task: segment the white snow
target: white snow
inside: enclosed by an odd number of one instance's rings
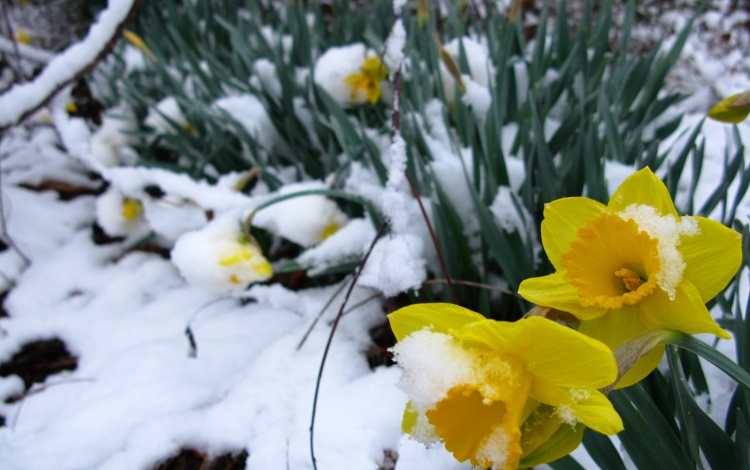
[[[267,150],[273,150],[276,145],[282,140],[270,119],[262,103],[256,96],[247,94],[236,96],[232,96],[219,99],[213,104],[217,107],[228,113],[232,118],[239,122],[250,135],[255,138],[258,143]]]
[[[91,153],[97,158],[106,166],[116,166],[123,162],[122,148],[135,144],[139,141],[134,135],[128,134],[137,130],[137,123],[133,112],[125,103],[107,112],[102,118],[102,125],[91,137],[90,145]]]
[[[295,182],[300,178],[295,167],[262,169],[278,177],[283,186],[274,193],[260,180],[250,196],[238,192],[244,172],[222,176],[215,185],[161,169],[117,166],[132,164],[133,116],[126,108],[111,109],[98,129],[64,111],[71,98],[68,86],[35,119],[34,127],[10,127],[0,138],[3,207],[11,235],[31,262],[29,269],[13,250],[0,251],[0,290],[10,290],[3,306],[11,316],[0,318],[0,363],[31,341],[59,336],[78,359],[77,369],[50,377],[17,403],[3,401],[25,391],[18,376],[0,378],[0,414],[7,424],[0,428],[0,460],[8,470],[149,469],[188,446],[212,456],[247,449],[249,469],[311,469],[308,428],[318,366],[342,293],[328,308],[302,348],[296,348],[309,326],[343,284],[292,291],[281,285],[257,283],[270,275],[257,248],[244,240],[240,228],[248,213],[276,196],[330,187],[322,181]],[[319,468],[377,469],[385,449],[398,452],[397,470],[469,470],[436,442],[430,450],[401,433],[400,424],[408,396],[423,409],[443,397],[454,383],[478,382],[470,357],[462,367],[452,338],[423,330],[395,348],[405,375],[396,368],[369,369],[363,352],[373,344],[367,330],[385,321],[382,301],[365,303],[342,318],[323,378],[316,425],[315,447]],[[370,169],[354,161],[345,175],[344,190],[369,200],[389,218],[392,232],[377,243],[348,304],[356,305],[378,292],[387,297],[420,287],[428,273],[440,273],[422,215],[404,177],[406,147],[398,134],[393,142],[383,129],[361,129],[380,150],[389,173],[385,188]],[[332,199],[318,195],[291,199],[259,211],[253,222],[306,248],[296,260],[313,275],[333,266],[362,258],[377,230],[369,218],[348,219]],[[750,89],[749,62],[740,51],[747,14],[713,15],[707,11],[699,20],[731,33],[726,55],[691,34],[683,56],[689,86],[702,87],[694,97],[669,112],[685,116],[679,130],[659,147],[682,147],[677,135],[697,124],[716,97]],[[474,183],[471,150],[457,145],[444,121],[445,106],[436,100],[427,103],[424,116],[415,116],[432,159],[427,170],[438,181],[461,218],[472,250],[479,251],[478,223],[469,191]],[[90,60],[132,2],[113,0],[85,39],[54,58],[21,48],[28,59],[50,62],[38,78],[0,95],[0,126],[11,124],[58,83]],[[313,70],[295,70],[300,85],[310,76],[346,108],[367,100],[344,81],[377,53],[359,44],[325,50]],[[692,196],[697,210],[724,178],[724,155],[736,152],[728,126],[707,120],[700,134],[706,149],[702,174],[694,194],[690,194],[691,164],[688,160],[678,188],[677,207],[681,210]],[[502,128],[502,148],[511,188],[501,187],[490,209],[498,224],[538,250],[538,240],[522,230],[531,214],[511,204],[526,176],[523,154],[509,155],[518,125],[512,122]],[[680,279],[682,267],[673,252],[680,238],[696,232],[690,218],[664,220],[640,206],[621,213],[664,242],[662,265],[669,268],[659,282],[666,291]],[[215,110],[230,113],[267,151],[282,142],[259,99],[250,94],[226,96],[215,101]],[[462,38],[471,70],[462,99],[480,118],[487,114],[489,81],[494,73],[483,38]],[[704,362],[711,394],[697,398],[717,422],[723,422],[736,383]],[[252,88],[265,88],[274,99],[281,95],[275,65],[265,58],[253,62]],[[51,180],[95,190],[109,184],[107,193],[61,201],[53,191],[25,190]],[[313,110],[297,95],[293,106],[315,149],[325,152],[315,133]],[[397,22],[384,55],[391,73],[402,60],[405,35]],[[158,245],[168,248],[176,241],[170,259],[130,248],[152,230]],[[608,161],[604,170],[610,193],[636,168]],[[175,98],[169,97],[155,107],[182,127],[190,126]],[[292,39],[265,26],[260,33],[288,59]],[[92,225],[96,220],[110,234],[128,239],[99,246],[92,241]],[[501,461],[504,436],[499,431],[482,451],[489,460]],[[145,66],[142,52],[125,45],[126,74]],[[165,134],[176,131],[153,107],[146,122]],[[415,436],[426,443],[437,440],[423,415]],[[525,90],[526,66],[520,62],[514,68],[519,89]],[[582,446],[573,455],[587,469],[595,465]],[[720,341],[717,349],[734,359],[735,342]],[[740,203],[737,218],[747,220],[750,198]],[[742,273],[741,300],[748,296],[748,272]],[[750,141],[750,124],[737,126],[744,142]],[[546,137],[560,125],[557,119],[544,122]],[[458,59],[458,37],[445,48]],[[165,194],[156,198],[145,189],[155,185]],[[133,220],[124,217],[126,200],[139,201],[128,208]],[[736,179],[729,187],[730,201],[740,185]],[[194,352],[185,333],[188,326],[197,347]],[[676,27],[685,18],[672,15],[668,23]],[[721,219],[721,206],[710,215]],[[542,80],[556,80],[554,70]],[[425,200],[429,218],[433,201]],[[389,92],[383,81],[384,103]],[[104,181],[89,175],[94,169]],[[452,95],[452,81],[444,87]]]
[[[253,225],[261,227],[304,247],[310,247],[319,243],[335,233],[348,222],[348,218],[339,208],[334,201],[322,195],[306,195],[285,200],[259,210],[253,218]],[[282,187],[277,193],[271,194],[271,198],[312,190],[327,189],[325,183],[318,181],[312,181],[301,183],[289,184]]]
[[[349,261],[356,261],[364,255],[365,250],[376,234],[371,220],[360,218],[351,220],[339,230],[324,240],[320,244],[305,251],[297,260],[302,266],[310,267],[310,274],[314,275],[330,267]]]
[[[444,45],[445,50],[458,62],[460,55],[460,43],[464,44],[463,45],[470,71],[471,77],[477,84],[485,87],[489,85],[489,71],[492,65],[489,59],[488,52],[484,46],[470,37],[462,37],[453,39]],[[443,88],[445,92],[447,103],[455,103],[455,89],[456,83],[446,67],[441,63],[440,70]]]
[[[634,220],[641,231],[645,231],[650,237],[658,240],[658,255],[660,263],[660,270],[656,277],[660,287],[669,295],[670,299],[674,300],[676,293],[676,289],[682,279],[682,275],[686,267],[681,254],[677,248],[681,242],[681,236],[694,236],[700,233],[696,219],[689,216],[683,217],[678,221],[673,214],[661,215],[654,206],[632,204],[616,215],[626,220]]]
[[[155,134],[176,133],[175,125],[179,126],[183,128],[188,128],[188,122],[183,113],[176,99],[171,96],[167,96],[158,102],[153,108],[149,109],[149,113],[143,123],[154,129]]]
[[[391,71],[396,71],[401,65],[404,59],[404,48],[406,43],[407,35],[405,28],[403,24],[403,19],[397,19],[392,28],[391,32],[386,41],[384,59],[388,69]],[[396,7],[394,1],[394,8]]]

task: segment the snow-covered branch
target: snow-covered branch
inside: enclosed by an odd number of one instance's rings
[[[84,39],[72,45],[51,59],[40,74],[33,81],[16,84],[0,96],[0,130],[17,123],[40,108],[61,89],[88,73],[103,59],[107,56],[119,39],[126,24],[134,13],[141,0],[109,0],[107,8],[102,11]]]

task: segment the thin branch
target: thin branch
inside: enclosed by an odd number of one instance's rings
[[[324,313],[343,290],[346,285],[346,282],[342,282],[320,311],[304,335],[297,347],[296,350],[299,351],[306,341],[308,337]]]
[[[432,240],[432,242],[435,248],[441,268],[446,279],[445,280],[450,290],[454,303],[458,304],[458,300],[453,281],[450,276],[445,260],[437,240],[436,235],[422,203],[421,198],[415,184],[407,171],[406,176],[416,199],[418,203]]]
[[[510,290],[498,287],[480,283],[469,281],[461,280],[457,280],[453,279],[451,282],[455,284],[470,286],[499,292],[504,293],[509,295],[518,296],[518,294]],[[447,284],[449,283],[447,279],[436,279],[432,280],[423,281],[423,285],[428,285]]]
[[[314,470],[317,470],[316,460],[314,450],[314,428],[318,398],[323,371],[327,357],[336,329],[345,309],[346,304],[352,292],[360,274],[377,242],[385,230],[387,223],[384,222],[380,227],[369,248],[356,271],[350,284],[340,308],[332,326],[324,351],[317,378],[314,396],[312,411],[310,429],[310,449],[312,462]]]
[[[378,298],[383,295],[380,293],[375,293],[355,304],[350,307],[343,312],[342,317],[373,300]],[[329,327],[333,323],[333,319],[329,323]]]

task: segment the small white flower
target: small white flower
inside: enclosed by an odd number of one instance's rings
[[[97,224],[110,236],[126,236],[146,230],[148,226],[143,216],[143,207],[140,201],[126,197],[116,189],[111,186],[107,191],[98,197],[96,203]]]
[[[226,214],[212,221],[202,229],[187,233],[178,239],[171,253],[171,259],[185,279],[192,284],[201,285],[214,290],[226,292],[242,290],[252,283],[269,279],[273,274],[271,266],[255,243],[247,239],[241,229],[241,225],[235,214]]]

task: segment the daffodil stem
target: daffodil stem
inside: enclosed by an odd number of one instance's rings
[[[383,222],[356,271],[354,275],[332,326],[324,351],[318,373],[315,390],[311,417],[310,432],[310,446],[311,458],[314,470],[317,470],[316,460],[314,450],[314,427],[317,408],[317,404],[322,376],[325,364],[332,340],[338,325],[339,321],[343,314],[348,300],[355,286],[359,276],[376,244],[386,229],[387,223]]]
[[[469,281],[452,279],[450,282],[454,284],[463,285],[485,289],[503,293],[506,294],[515,296],[519,295],[511,290],[498,287],[480,283]],[[425,285],[448,284],[450,280],[446,279],[433,279],[422,282],[424,283],[421,284]]]

